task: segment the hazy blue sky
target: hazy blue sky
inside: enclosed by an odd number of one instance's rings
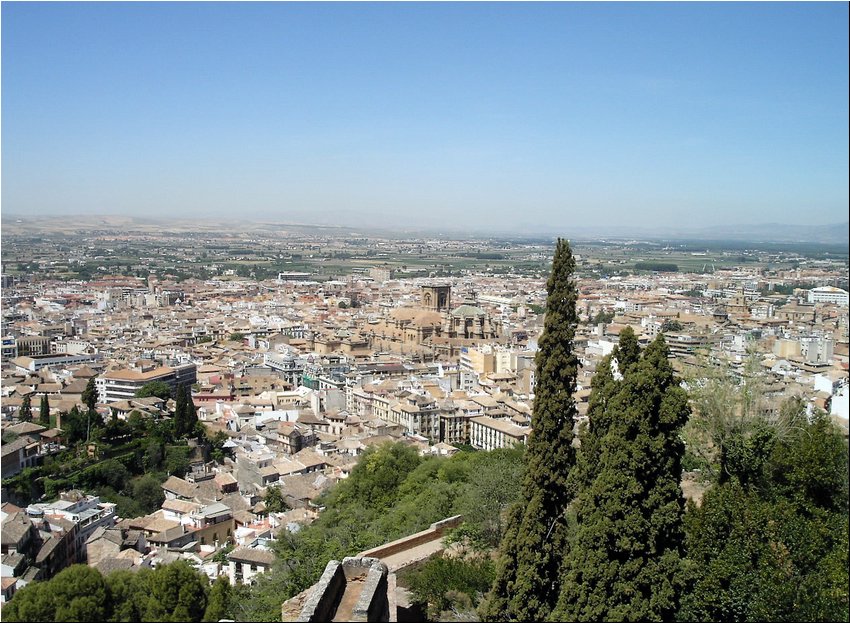
[[[4,214],[118,213],[140,215],[230,215],[347,223],[399,223],[543,231],[555,226],[752,223],[769,222],[824,224],[848,219],[848,3],[583,3],[579,4],[477,3],[302,3],[2,3],[2,207]]]

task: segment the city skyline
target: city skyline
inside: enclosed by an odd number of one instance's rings
[[[848,5],[836,3],[674,4],[284,3],[4,3],[2,7],[2,150],[4,215],[119,214],[149,216],[260,218],[345,225],[468,228],[537,232],[564,226],[706,227],[773,222],[821,225],[845,222],[848,199]]]

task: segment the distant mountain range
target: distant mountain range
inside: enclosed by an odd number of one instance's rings
[[[650,239],[732,240],[737,241],[775,243],[787,242],[804,243],[839,244],[850,245],[850,222],[845,222],[826,225],[794,225],[775,223],[744,225],[722,225],[700,228],[668,227],[639,228],[629,227],[573,227],[574,234],[584,237],[605,237]]]
[[[301,222],[287,222],[283,219],[247,219],[236,221],[222,217],[172,219],[115,215],[48,216],[2,214],[2,228],[9,234],[72,233],[96,230],[109,230],[120,229],[126,232],[153,232],[167,230],[177,233],[226,231],[231,233],[264,232],[269,234],[290,232],[303,234],[380,235],[391,237],[431,235],[445,235],[453,237],[525,237],[546,238],[554,236],[553,229],[559,234],[576,239],[612,239],[729,241],[761,243],[809,243],[850,246],[850,222],[821,225],[794,225],[775,223],[744,225],[721,225],[698,228],[675,226],[638,227],[622,226],[572,226],[542,230],[528,226],[510,231],[480,228],[394,227],[388,225],[373,227],[363,224],[356,226],[341,221],[336,225]]]

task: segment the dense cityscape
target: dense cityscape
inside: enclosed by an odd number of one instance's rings
[[[849,621],[850,604],[850,4],[843,2],[39,2],[3,0],[0,5],[2,75],[0,221],[0,617],[1,621],[206,622],[730,621],[735,623]]]
[[[3,418],[3,599],[30,583],[48,580],[71,565],[83,563],[103,573],[160,567],[181,560],[212,581],[223,577],[231,587],[250,585],[274,568],[282,532],[297,533],[320,518],[328,492],[349,476],[363,455],[395,442],[423,457],[524,447],[530,434],[538,371],[535,362],[547,307],[546,282],[553,241],[436,237],[386,237],[305,227],[223,228],[229,233],[181,233],[179,224],[161,227],[170,233],[159,236],[148,226],[102,221],[95,228],[67,232],[19,219],[4,225],[2,414]],[[694,392],[709,379],[724,374],[729,383],[758,381],[760,417],[773,418],[789,399],[797,399],[806,413],[825,412],[846,440],[848,428],[848,270],[846,250],[816,243],[785,251],[776,245],[681,241],[578,240],[574,242],[577,324],[572,344],[579,363],[575,391],[575,432],[586,429],[593,376],[628,331],[643,348],[662,334],[675,371]],[[714,478],[699,454],[696,425],[683,436],[691,444],[680,483],[685,497],[698,503]],[[440,534],[425,551],[402,548],[387,561],[393,574],[451,547]],[[398,588],[400,604],[413,603],[408,588]]]

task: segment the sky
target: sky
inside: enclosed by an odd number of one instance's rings
[[[533,232],[573,227],[707,226],[770,223],[821,225],[848,221],[848,3],[838,3],[242,3],[49,3],[2,2],[2,211],[4,215],[122,214],[142,217],[245,218],[324,224],[407,226]]]

